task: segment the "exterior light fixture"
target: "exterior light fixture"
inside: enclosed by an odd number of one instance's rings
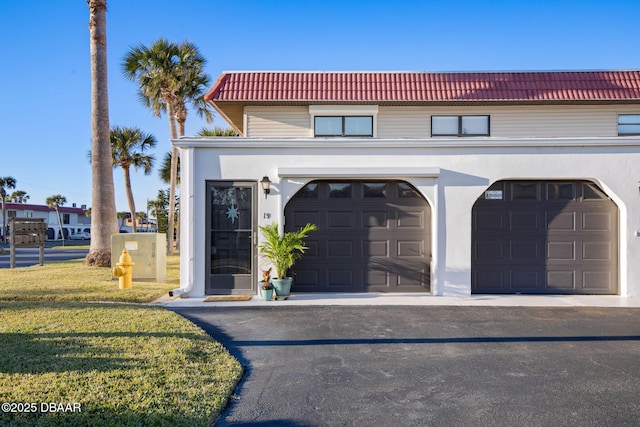
[[[270,186],[271,182],[268,176],[264,176],[260,182],[262,189],[265,195],[265,199],[266,199],[268,194],[270,194]]]

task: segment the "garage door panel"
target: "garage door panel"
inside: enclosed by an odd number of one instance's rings
[[[510,249],[510,260],[517,262],[524,260],[528,262],[537,260],[541,260],[541,242],[535,241],[512,241]]]
[[[558,260],[575,260],[575,242],[571,241],[572,242],[547,242],[547,259],[551,261]]]
[[[505,273],[503,269],[495,269],[497,270],[489,269],[475,269],[472,275],[473,278],[472,283],[482,283],[484,287],[487,291],[490,290],[494,292],[503,292],[508,290],[505,283]]]
[[[296,285],[300,291],[304,291],[316,289],[320,281],[320,271],[316,270],[297,269],[295,279]]]
[[[362,270],[363,283],[365,283],[369,288],[376,287],[383,289],[389,289],[389,271],[383,270],[377,270],[370,268]]]
[[[582,181],[535,181],[530,183],[499,181],[490,188],[505,188],[504,198],[492,198],[490,190],[483,193],[474,205],[472,213],[472,293],[524,293],[615,294],[618,290],[618,208],[595,184]],[[509,224],[500,224],[499,218],[509,217]],[[538,213],[543,220],[541,228],[535,218]],[[502,257],[501,251],[506,249],[507,257]]]
[[[366,258],[369,257],[389,257],[389,240],[379,240],[377,241],[362,241],[362,257]]]
[[[520,270],[511,270],[510,279],[511,285],[511,289],[516,290],[527,290],[542,289],[544,284],[542,275],[542,271]]]
[[[584,271],[582,275],[583,276],[582,287],[583,291],[605,291],[611,288],[613,284],[611,274],[609,271]]]
[[[354,257],[353,246],[353,242],[349,240],[350,241],[327,241],[327,258],[338,257],[340,258],[345,257]]]
[[[575,212],[562,212],[552,211],[550,212],[546,212],[545,216],[546,222],[546,229],[550,231],[574,231],[576,227],[575,226]]]
[[[611,261],[613,254],[612,247],[610,242],[583,242],[582,247],[582,259],[586,261],[598,261],[596,260]]]
[[[575,270],[570,270],[568,271],[547,271],[547,283],[546,287],[550,290],[570,290],[575,289]]]
[[[320,220],[319,213],[311,211],[297,211],[292,217],[293,223],[293,227],[300,228],[304,226],[309,223],[314,224],[319,224]]]
[[[362,213],[362,221],[363,227],[368,228],[376,228],[389,229],[389,217],[388,212],[384,211],[366,211]]]
[[[344,268],[333,268],[327,271],[327,283],[328,287],[334,289],[351,289],[355,286],[354,279],[354,273],[353,269],[349,266],[344,266]]]
[[[474,214],[474,221],[476,228],[476,230],[481,231],[502,230],[504,227],[504,212],[483,212]]]
[[[417,229],[415,228],[423,229],[425,222],[424,211],[422,210],[419,211],[415,210],[408,210],[398,210],[397,213],[398,217],[396,227],[399,229]]]
[[[481,263],[485,261],[493,263],[497,260],[504,259],[503,251],[504,241],[477,240],[475,243],[474,260]]]
[[[327,213],[327,228],[330,229],[340,228],[341,229],[353,229],[355,225],[354,216],[352,211],[331,211]]]
[[[397,241],[397,256],[400,258],[416,258],[424,259],[425,254],[424,251],[424,241],[420,240],[421,241]]]
[[[426,265],[422,268],[414,268],[400,271],[397,277],[397,284],[398,288],[413,287],[420,286],[424,286],[429,280],[428,268]]]
[[[582,230],[587,231],[611,231],[613,222],[612,219],[612,214],[608,212],[603,213],[599,213],[583,212]]]
[[[536,230],[540,227],[539,214],[536,212],[510,211],[511,230]]]

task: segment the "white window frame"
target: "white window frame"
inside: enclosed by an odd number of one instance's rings
[[[334,137],[315,136],[315,117],[318,116],[372,116],[372,137],[353,136],[353,138],[377,138],[377,125],[378,105],[356,105],[352,106],[340,105],[309,105],[310,123],[310,127],[309,136],[317,138],[336,138]],[[352,138],[348,136],[344,138]]]

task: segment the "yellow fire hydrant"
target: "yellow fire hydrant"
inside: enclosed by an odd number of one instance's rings
[[[119,279],[119,289],[128,289],[132,287],[132,277],[133,267],[134,263],[126,248],[125,248],[120,256],[119,261],[113,269],[113,276],[118,277]]]

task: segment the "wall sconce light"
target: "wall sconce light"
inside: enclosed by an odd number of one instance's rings
[[[266,199],[268,194],[270,194],[270,186],[271,182],[268,176],[264,176],[260,182],[262,189],[265,195],[265,199]]]

